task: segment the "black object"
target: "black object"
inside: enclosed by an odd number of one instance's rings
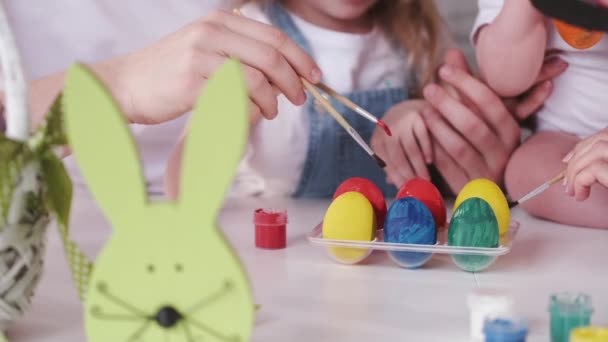
[[[599,31],[608,32],[608,8],[602,6],[597,4],[592,0],[532,0],[532,4],[540,11],[547,16],[551,17],[581,28],[593,31]]]
[[[176,325],[183,317],[177,310],[170,306],[165,306],[159,310],[155,318],[155,319],[159,325],[165,328],[170,328]]]

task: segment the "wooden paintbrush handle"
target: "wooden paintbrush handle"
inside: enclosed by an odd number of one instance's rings
[[[560,181],[564,178],[566,174],[566,170],[564,170],[557,175],[548,182],[549,185],[552,185]]]

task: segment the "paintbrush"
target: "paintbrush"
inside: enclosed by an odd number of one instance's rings
[[[539,195],[556,183],[560,181],[565,177],[566,171],[563,171],[550,180],[544,183],[532,191],[521,198],[517,201],[513,202],[509,202],[509,208],[513,208],[524,203],[529,200]]]
[[[380,119],[375,116],[346,97],[340,94],[328,86],[322,83],[319,83],[315,85],[317,87],[343,104],[352,110],[356,113],[377,125],[379,127],[383,129],[388,136],[393,136],[388,126]]]
[[[304,86],[308,91],[319,103],[347,132],[360,147],[364,149],[367,154],[374,159],[377,164],[382,168],[386,168],[386,163],[376,154],[360,135],[331,104],[325,97],[321,95],[314,85],[309,82],[306,79],[300,78]],[[317,84],[317,86],[329,95],[332,96],[358,114],[373,122],[384,130],[384,132],[390,136],[392,135],[390,130],[386,124],[368,112],[345,97],[339,94],[328,86],[321,84]],[[234,9],[233,11],[236,15],[243,16],[239,9]]]
[[[331,105],[328,100],[323,97],[315,88],[313,85],[303,78],[301,78],[302,82],[307,90],[312,94],[319,103],[348,133],[366,152],[369,155],[375,160],[378,165],[382,168],[386,167],[386,163],[378,156],[364,140],[360,135]]]

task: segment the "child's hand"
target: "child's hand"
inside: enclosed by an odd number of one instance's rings
[[[565,182],[566,182],[566,190],[569,195],[574,197],[580,201],[586,200],[590,195],[591,185],[598,183],[608,188],[608,128],[603,130],[579,143],[564,159],[568,164]]]
[[[378,155],[386,161],[387,165],[385,169],[387,174],[387,181],[399,187],[411,178],[421,177],[430,181],[430,177],[427,167],[433,161],[431,138],[420,112],[428,105],[424,100],[408,100],[393,106],[382,119],[391,129],[393,136],[389,136],[381,129],[377,128],[371,139],[371,146]]]

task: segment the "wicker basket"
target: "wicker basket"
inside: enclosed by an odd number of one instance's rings
[[[39,175],[39,162],[33,161],[26,165],[13,190],[13,199],[9,213],[7,223],[0,231],[0,328],[5,331],[10,323],[25,312],[29,308],[32,296],[41,276],[45,251],[47,228],[50,222],[50,217],[42,199],[42,186]]]
[[[29,308],[32,297],[40,279],[45,251],[47,228],[50,222],[49,210],[44,199],[45,187],[41,170],[41,161],[33,157],[29,152],[36,148],[37,136],[30,136],[27,88],[19,56],[4,6],[0,0],[0,59],[2,66],[6,104],[6,112],[8,116],[6,137],[1,143],[4,161],[0,168],[0,206],[0,327],[4,332],[9,325]]]

